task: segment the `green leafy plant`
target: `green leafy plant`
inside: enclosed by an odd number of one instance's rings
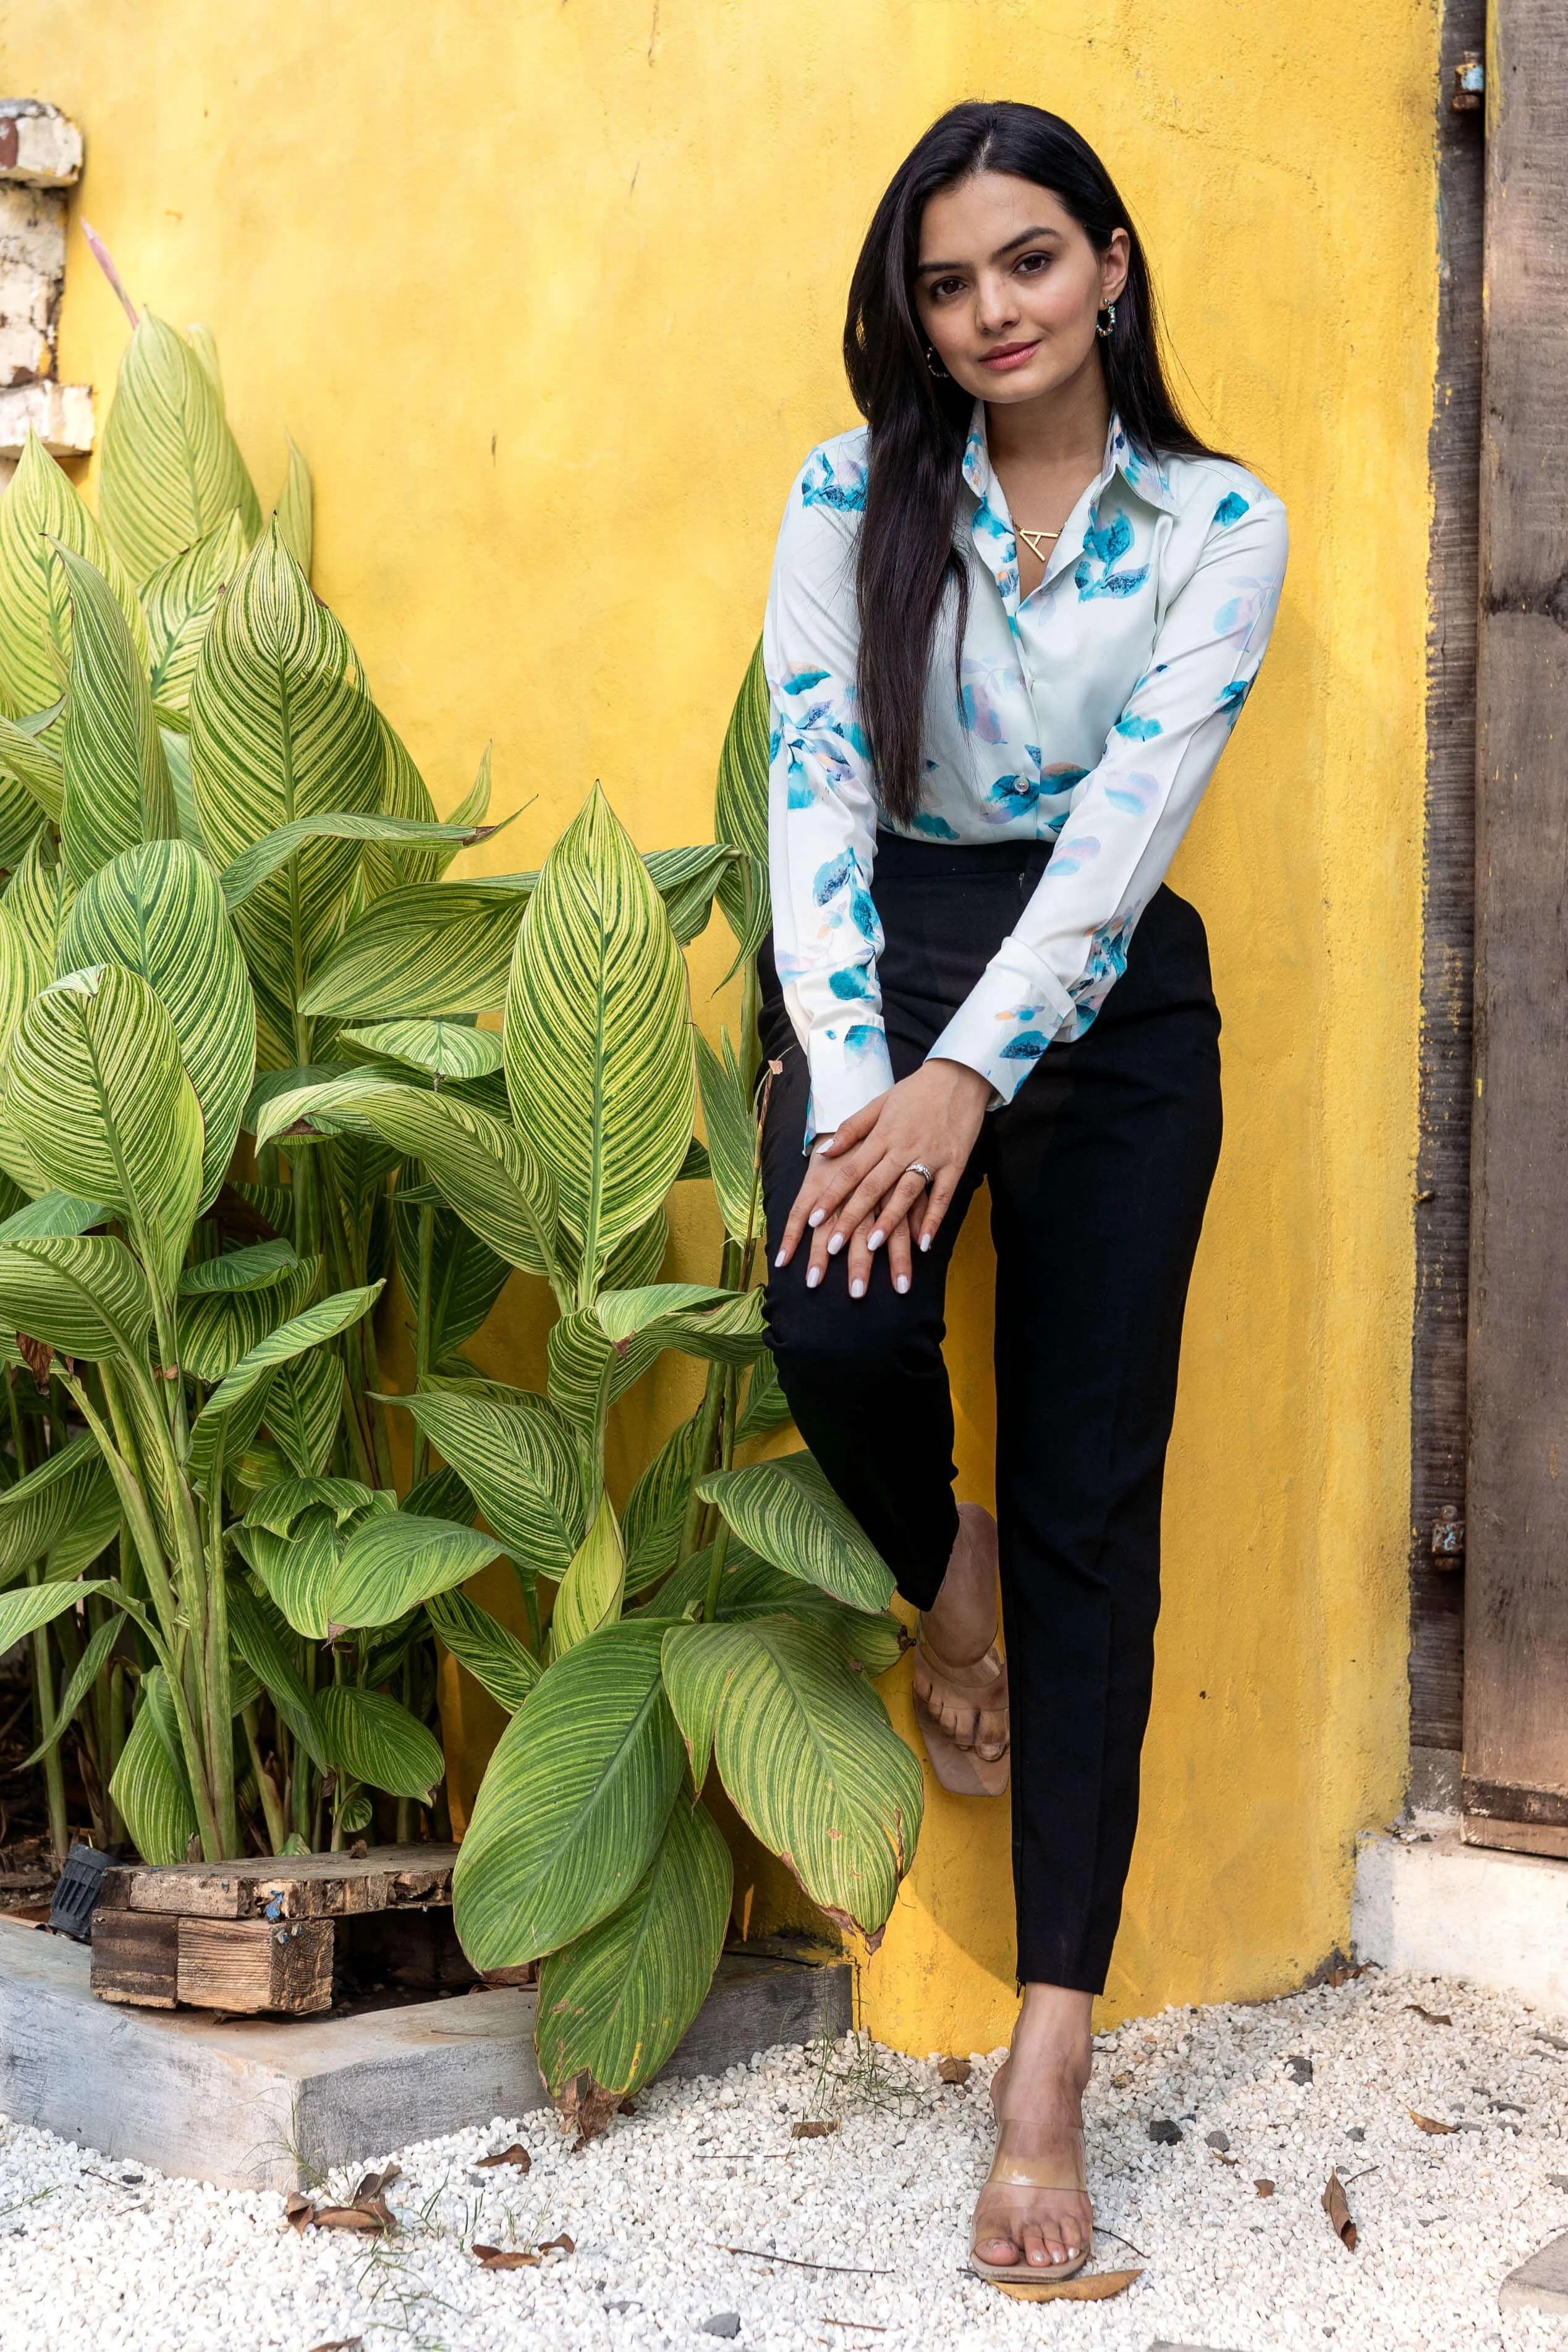
[[[706,1995],[730,1915],[731,1857],[699,1793],[715,1771],[737,1811],[831,1918],[876,1940],[912,1858],[921,1817],[922,1777],[872,1685],[901,1650],[890,1572],[807,1453],[738,1460],[787,1424],[754,1285],[761,1221],[755,946],[766,925],[767,690],[754,661],[733,716],[721,764],[718,817],[732,839],[714,849],[642,857],[597,788],[528,887],[438,886],[390,894],[350,925],[303,1000],[308,1007],[392,1027],[500,1009],[499,1071],[484,1077],[487,1098],[384,1066],[274,1095],[257,1120],[263,1142],[380,1145],[423,1169],[421,1192],[502,1261],[547,1286],[554,1312],[542,1394],[431,1364],[403,1404],[425,1442],[465,1483],[520,1579],[528,1642],[455,1591],[426,1603],[435,1631],[510,1716],[476,1798],[455,1875],[456,1926],[481,1969],[541,1961],[538,2053],[550,2091],[589,2133],[667,2057]],[[702,1401],[646,1465],[619,1514],[606,1486],[606,1433],[612,1410],[667,1349],[707,1363]],[[692,1027],[682,946],[705,924],[716,891],[745,964],[740,1042],[710,1046]],[[661,1281],[671,1186],[710,1181],[726,1232],[715,1285]],[[692,1139],[700,1098],[706,1148]]]

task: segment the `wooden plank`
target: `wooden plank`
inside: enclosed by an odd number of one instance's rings
[[[222,1864],[193,1864],[157,1868],[132,1867],[106,1874],[106,1886],[114,1886],[112,1900],[134,1910],[214,1919],[295,1919],[339,1916],[422,1904],[449,1904],[456,1846],[430,1843],[371,1849],[361,1856],[332,1853],[285,1858],[258,1858]]]
[[[1485,50],[1486,0],[1444,0],[1436,109],[1438,274],[1437,362],[1427,452],[1434,502],[1429,539],[1422,988],[1415,1225],[1416,1265],[1411,1401],[1410,1738],[1413,1749],[1438,1752],[1422,1759],[1427,1787],[1456,1771],[1462,1736],[1464,1562],[1434,1560],[1430,1532],[1448,1508],[1464,1519],[1467,1433],[1466,1375],[1471,1097],[1471,1002],[1475,872],[1476,656],[1481,373],[1484,145],[1481,112],[1453,110],[1454,68],[1464,52]]]
[[[123,2005],[173,2009],[177,2001],[177,1960],[179,1923],[176,1919],[115,1909],[105,1912],[99,1905],[93,1915],[89,1987],[99,1999]]]
[[[1568,1223],[1563,1177],[1568,1161],[1568,51],[1561,0],[1493,0],[1487,68],[1486,299],[1478,725],[1476,1066],[1469,1341],[1470,1436],[1467,1549],[1465,1764],[1469,1779],[1518,1792],[1568,1797]],[[1543,1822],[1494,1823],[1467,1813],[1466,1837],[1490,1843],[1500,1828],[1513,1851],[1552,1852],[1557,1832]]]
[[[178,1940],[177,1990],[180,2002],[231,2014],[274,2013],[306,2016],[331,2007],[334,1927],[331,1919],[304,1919],[289,1923],[251,1919],[234,1921],[184,1916],[174,1920]]]

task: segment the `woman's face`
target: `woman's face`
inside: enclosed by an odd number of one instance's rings
[[[1125,285],[1129,248],[1125,229],[1117,228],[1105,253],[1101,255],[1056,195],[1033,182],[1000,173],[981,172],[927,201],[921,226],[915,298],[919,320],[939,360],[962,389],[990,403],[1019,403],[1052,392],[1076,376],[1094,352],[1096,318],[1103,304],[1115,299]]]

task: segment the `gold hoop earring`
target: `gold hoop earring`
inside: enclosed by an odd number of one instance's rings
[[[938,381],[951,381],[949,373],[936,356],[933,344],[927,343],[925,352],[925,363],[931,375]]]
[[[1113,300],[1103,305],[1097,315],[1096,333],[1102,340],[1110,340],[1114,326],[1116,316],[1116,305]]]

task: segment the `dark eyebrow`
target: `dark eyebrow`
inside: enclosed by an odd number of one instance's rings
[[[1059,236],[1060,233],[1048,226],[1037,226],[1026,229],[997,249],[990,258],[998,261],[1025,244],[1043,238]],[[916,276],[963,269],[964,263],[934,261],[917,265]]]

